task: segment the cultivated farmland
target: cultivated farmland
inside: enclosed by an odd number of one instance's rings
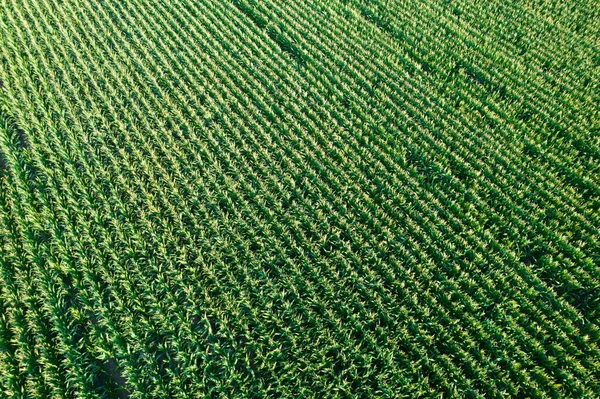
[[[0,398],[531,398],[600,398],[600,3],[596,0],[327,0],[128,0],[0,0]]]

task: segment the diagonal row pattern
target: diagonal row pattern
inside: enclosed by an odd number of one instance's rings
[[[0,0],[0,392],[7,397],[163,398],[228,397],[592,397],[600,392],[600,139],[598,14],[594,1],[575,2],[360,0],[172,1]]]

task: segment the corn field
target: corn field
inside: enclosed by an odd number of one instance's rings
[[[600,398],[600,2],[596,0],[222,0],[0,0],[0,398]]]

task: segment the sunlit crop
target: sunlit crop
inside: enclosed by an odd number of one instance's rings
[[[0,398],[543,398],[598,397],[600,390],[600,6],[597,0],[500,1],[398,0],[169,0],[0,0]]]

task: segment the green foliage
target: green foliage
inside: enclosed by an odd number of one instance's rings
[[[0,6],[0,396],[54,398],[197,398],[596,397],[600,391],[600,126],[597,4],[590,0],[561,2],[346,0],[116,1],[4,0]]]

